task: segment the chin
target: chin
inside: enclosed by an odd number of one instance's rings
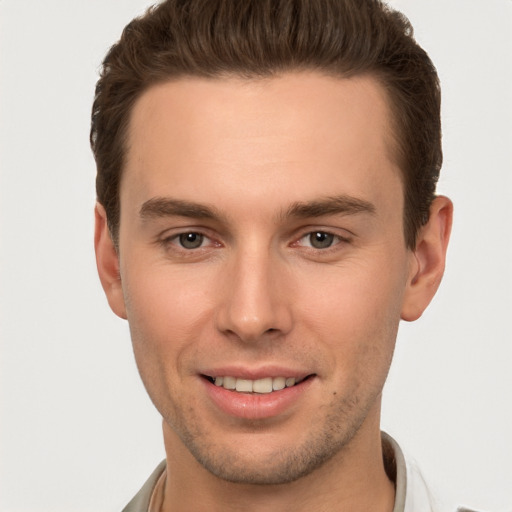
[[[332,447],[327,450],[317,451],[297,448],[291,453],[285,453],[281,451],[266,457],[264,461],[252,460],[238,453],[226,453],[213,457],[208,455],[204,456],[194,454],[199,463],[214,476],[226,481],[239,484],[262,485],[277,485],[291,483],[311,473],[321,466],[334,455]]]
[[[213,475],[228,482],[250,485],[278,485],[291,483],[304,477],[319,469],[335,456],[339,459],[359,428],[360,422],[355,425],[340,427],[338,423],[318,432],[310,432],[307,437],[288,446],[282,440],[271,443],[277,448],[273,448],[264,435],[253,435],[250,447],[243,442],[237,442],[234,436],[229,445],[213,442],[205,436],[181,436],[182,442],[200,465]]]

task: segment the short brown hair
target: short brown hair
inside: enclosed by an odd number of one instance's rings
[[[412,27],[405,17],[379,0],[167,0],[154,6],[126,26],[119,41],[110,49],[104,60],[94,99],[90,139],[97,166],[96,188],[98,200],[106,209],[109,229],[116,244],[118,237],[120,212],[119,189],[126,151],[126,141],[131,111],[136,100],[152,85],[183,76],[218,77],[237,75],[244,77],[266,77],[293,70],[313,70],[341,77],[369,74],[378,79],[387,92],[392,110],[396,157],[401,169],[404,186],[404,234],[407,246],[414,249],[417,231],[428,219],[442,161],[439,82],[435,68],[427,54],[414,40]]]

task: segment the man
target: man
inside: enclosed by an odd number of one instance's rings
[[[376,0],[167,0],[130,23],[105,59],[93,107],[91,141],[97,164],[96,253],[100,278],[113,312],[128,320],[137,364],[148,393],[162,416],[166,457],[125,511],[284,510],[427,511],[435,507],[420,476],[406,463],[397,443],[379,430],[381,394],[392,357],[399,321],[418,319],[434,295],[442,277],[452,217],[451,200],[434,194],[441,161],[438,79],[430,59],[415,42],[407,20]]]

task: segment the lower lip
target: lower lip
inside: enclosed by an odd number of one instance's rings
[[[220,386],[216,386],[211,382],[201,376],[209,396],[215,405],[226,414],[240,418],[255,420],[275,417],[286,412],[296,404],[311,385],[314,378],[313,376],[291,387],[265,394],[251,393],[244,393],[228,390]]]

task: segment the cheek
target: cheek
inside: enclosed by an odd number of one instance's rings
[[[352,262],[334,267],[322,269],[318,272],[306,272],[302,279],[297,279],[297,284],[302,290],[297,295],[303,303],[303,307],[310,312],[311,317],[317,317],[319,325],[323,325],[327,327],[339,324],[349,328],[363,329],[384,324],[391,319],[395,320],[399,318],[405,288],[406,274],[404,265],[387,264],[377,261]]]
[[[379,268],[361,265],[353,265],[345,270],[338,269],[329,276],[316,276],[315,286],[303,291],[300,296],[310,298],[303,304],[304,318],[307,328],[325,347],[330,356],[331,369],[339,373],[339,378],[348,380],[356,374],[360,375],[356,380],[383,380],[387,373],[393,352],[400,318],[401,306],[404,289],[401,272],[388,268],[388,272],[381,272]]]
[[[183,399],[181,395],[186,387],[185,382],[189,376],[184,370],[187,366],[187,361],[193,360],[195,347],[194,341],[204,336],[204,322],[199,305],[200,294],[194,291],[193,287],[183,286],[177,287],[174,281],[158,272],[156,276],[148,272],[135,274],[133,279],[126,277],[123,283],[127,313],[134,355],[138,370],[147,392],[155,406],[163,417],[174,422],[182,415]],[[187,403],[191,403],[189,394]]]
[[[173,345],[179,345],[186,335],[202,322],[205,315],[205,310],[211,309],[207,283],[203,277],[196,275],[192,272],[186,274],[169,271],[169,267],[162,266],[140,272],[135,270],[141,266],[135,266],[123,276],[123,288],[130,324],[136,324],[138,328],[153,334],[154,338],[149,341],[155,344],[172,341]]]
[[[176,382],[184,376],[183,369],[185,361],[190,360],[195,346],[194,341],[203,338],[210,305],[205,291],[192,282],[180,280],[164,269],[147,270],[143,272],[132,270],[123,274],[123,288],[134,353],[138,368],[148,392],[155,402],[155,395],[161,396],[168,393]]]

